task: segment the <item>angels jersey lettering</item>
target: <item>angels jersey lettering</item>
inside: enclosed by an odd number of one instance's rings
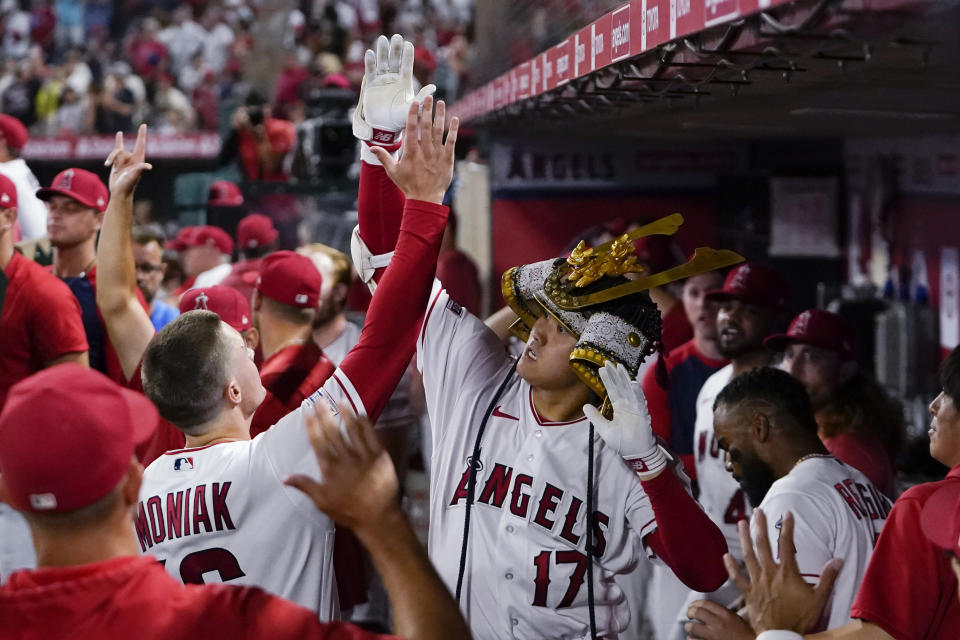
[[[760,506],[767,517],[769,539],[776,545],[784,515],[788,510],[794,514],[796,559],[799,570],[810,584],[816,584],[822,567],[832,558],[842,558],[844,562],[825,612],[826,619],[822,630],[838,627],[850,622],[850,612],[878,537],[893,504],[861,472],[826,454],[802,460],[785,476],[774,482]],[[754,540],[758,532],[753,530]],[[779,559],[778,547],[775,555]]]
[[[220,443],[204,447],[167,452],[155,460],[144,472],[135,526],[141,552],[156,556],[170,575],[185,583],[227,582],[231,584],[256,586],[316,611],[321,619],[333,619],[338,613],[332,561],[334,525],[302,492],[283,485],[283,479],[292,474],[321,475],[306,433],[302,411],[312,410],[312,402],[348,402],[362,412],[360,401],[342,371],[336,371],[319,390],[271,428],[249,441]]]
[[[595,557],[594,584],[598,634],[612,638],[625,629],[631,615],[624,595],[612,576],[632,570],[643,554],[642,538],[657,529],[653,510],[636,474],[595,434],[595,493],[593,547],[587,549],[587,463],[589,424],[586,418],[564,423],[548,422],[538,415],[533,404],[531,386],[514,373],[487,422],[479,458],[472,459],[473,445],[485,412],[512,365],[499,340],[476,318],[451,301],[436,281],[418,342],[418,364],[422,369],[432,433],[430,557],[447,586],[454,592],[457,582],[470,466],[477,470],[461,606],[477,639],[588,637],[589,631],[587,588],[587,553]]]

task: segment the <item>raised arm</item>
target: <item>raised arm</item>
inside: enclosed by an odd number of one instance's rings
[[[321,483],[305,476],[293,476],[286,483],[306,493],[318,508],[339,523],[351,528],[367,549],[383,581],[392,605],[394,634],[416,640],[467,639],[470,633],[455,601],[433,568],[399,505],[397,477],[389,457],[380,444],[369,420],[355,418],[346,408],[340,408],[347,437],[342,434],[326,403],[321,402],[304,414],[309,438],[317,458],[322,477]]]
[[[128,380],[133,375],[154,332],[150,317],[137,297],[137,286],[131,234],[134,190],[143,172],[153,167],[145,161],[147,126],[140,125],[133,153],[125,151],[123,145],[123,134],[118,131],[114,149],[105,161],[105,165],[113,167],[109,178],[110,198],[99,237],[96,300],[111,342],[118,356],[124,376]]]
[[[440,100],[434,116],[432,97],[426,97],[421,110],[414,102],[409,110],[405,133],[406,139],[404,154],[398,163],[384,149],[374,148],[387,174],[403,192],[406,198],[397,246],[389,266],[381,278],[367,314],[360,340],[343,361],[340,370],[356,390],[369,418],[376,419],[412,357],[423,314],[426,308],[447,216],[447,208],[440,204],[452,178],[458,121],[454,117],[444,143],[445,104]]]

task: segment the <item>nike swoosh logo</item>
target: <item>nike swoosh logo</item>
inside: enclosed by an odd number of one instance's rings
[[[509,419],[517,421],[519,420],[517,417],[504,413],[500,411],[500,405],[498,405],[492,413],[492,417],[497,417]]]

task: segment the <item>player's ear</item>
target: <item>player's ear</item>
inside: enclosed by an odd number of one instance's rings
[[[126,507],[138,504],[139,491],[142,483],[143,467],[135,457],[132,457],[122,483],[121,492],[121,496]]]
[[[256,350],[259,345],[260,339],[260,335],[258,329],[252,326],[251,328],[243,332],[242,336],[247,347],[251,349]]]
[[[262,297],[258,290],[254,289],[252,293],[251,302],[251,311],[259,311],[262,305]]]
[[[239,405],[242,397],[242,393],[239,384],[235,378],[231,378],[226,385],[224,392],[224,398],[232,405]]]
[[[770,436],[771,429],[771,425],[769,417],[766,413],[757,410],[753,415],[750,422],[750,428],[751,434],[754,440],[761,443],[766,442]]]

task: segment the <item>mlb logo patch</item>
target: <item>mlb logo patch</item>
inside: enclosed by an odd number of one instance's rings
[[[192,470],[194,467],[194,465],[192,457],[182,457],[174,459],[174,470],[179,471]]]
[[[457,303],[453,300],[449,299],[446,305],[447,309],[449,310],[458,316],[462,316],[463,310],[462,306]]]

